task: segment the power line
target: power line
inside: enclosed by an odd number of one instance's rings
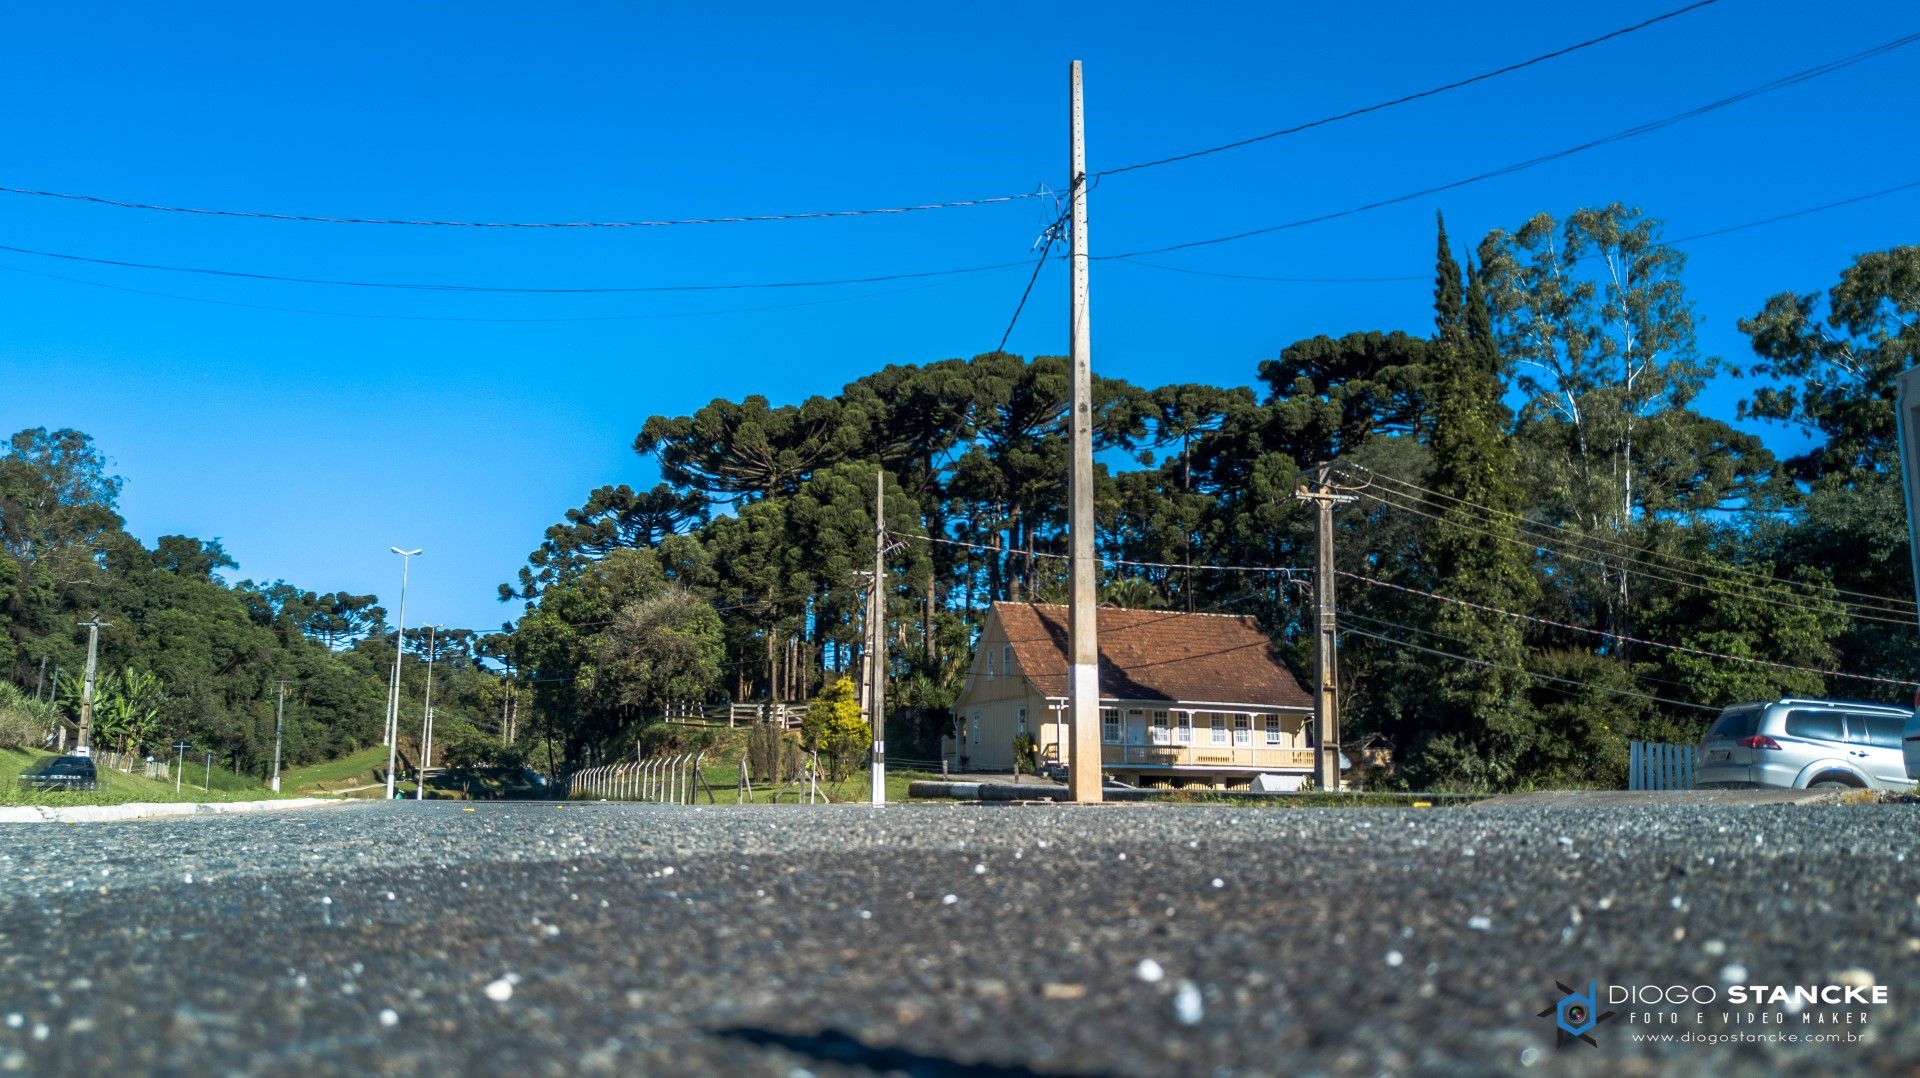
[[[1706,705],[1629,691],[1536,672],[1520,666],[1460,655],[1362,630],[1349,628],[1342,633],[1369,638],[1427,654],[1466,663],[1514,671],[1529,677],[1571,686],[1587,691],[1594,691],[1681,707],[1718,713],[1722,709]]]
[[[543,317],[450,316],[397,314],[347,311],[242,302],[129,287],[4,265],[0,265],[0,270],[90,287],[149,297],[271,312],[393,321],[454,322],[497,324],[545,324],[647,320],[775,311],[870,299],[938,286],[942,282],[933,282],[896,289],[788,303],[694,311],[681,311],[618,315]]]
[[[354,288],[466,293],[554,295],[620,294],[723,291],[786,288],[807,288],[874,283],[978,273],[1030,265],[1025,260],[939,270],[898,273],[844,278],[786,281],[637,286],[561,287],[500,286],[299,277],[216,268],[150,263],[86,256],[0,244],[0,252],[4,252],[104,266],[241,279]]]
[[[752,215],[730,215],[698,218],[589,221],[486,221],[430,219],[368,218],[175,206],[78,193],[53,191],[13,186],[0,186],[0,193],[74,201],[118,208],[193,215],[291,222],[364,225],[498,229],[620,229],[824,219],[882,215],[896,215],[941,209],[973,207],[1014,202],[1041,196],[1041,191],[950,201],[887,207]]]
[[[1629,643],[1729,661],[1736,661],[1828,677],[1847,678],[1920,689],[1920,683],[1877,676],[1799,666],[1775,661],[1708,651],[1687,646],[1634,637],[1510,611],[1383,580],[1344,570],[1336,570],[1336,574],[1375,586],[1422,596],[1431,599],[1502,616]]]
[[[1066,221],[1071,211],[1066,211],[1055,219],[1044,231],[1044,243],[1033,265],[1033,270],[1021,294],[1015,309],[1007,325],[996,351],[1003,352],[1025,306],[1041,271],[1044,267],[1052,247],[1058,238],[1060,226]],[[1069,199],[1074,196],[1070,190]]]
[[[1565,56],[1647,28],[1713,4],[1718,0],[1701,0],[1599,36],[1459,80],[1396,98],[1224,144],[1106,170],[1095,175],[1101,177],[1180,162],[1236,149],[1387,109],[1476,84]]]
[[[1287,575],[1311,575],[1309,570],[1293,567],[1152,562],[1099,556],[1102,564],[1146,568],[1204,570],[1250,573],[1275,573]],[[918,540],[990,553],[1043,559],[1068,560],[1068,556],[1044,551],[1030,551],[986,545],[927,535],[911,535],[903,537]]]
[[[1094,257],[1107,260],[1131,258],[1215,245],[1348,217],[1497,178],[1656,131],[1741,102],[1829,74],[1919,41],[1920,32],[1888,41],[1867,50],[1782,77],[1716,101],[1600,137],[1567,148],[1451,182],[1333,212],[1211,238]]]
[[[1340,612],[1340,620],[1356,619],[1397,630],[1416,633],[1470,648],[1478,647],[1477,643],[1461,637],[1426,628],[1412,626],[1343,608]],[[1639,681],[1668,685],[1678,688],[1692,688],[1684,683],[1659,677],[1629,668],[1625,668],[1632,677]]]
[[[1263,282],[1312,284],[1384,283],[1426,282],[1432,280],[1432,274],[1417,274],[1378,276],[1290,276],[1232,273],[1177,266],[1145,261],[1129,256],[1118,256],[1125,264],[1165,271],[1216,278]],[[1920,187],[1920,179],[1875,191],[1742,223],[1660,241],[1660,247],[1671,247],[1743,231],[1851,205]]]
[[[1574,554],[1555,548],[1543,541],[1531,541],[1540,537],[1506,535],[1452,520],[1383,498],[1358,488],[1344,488],[1377,503],[1447,525],[1520,545],[1531,550],[1545,550],[1562,559],[1598,566],[1604,570],[1619,572],[1671,585],[1690,588],[1712,595],[1795,610],[1807,610],[1806,604],[1769,596],[1750,585],[1708,578],[1679,568],[1658,567],[1680,576],[1669,576],[1628,567],[1629,562],[1622,556],[1619,564]],[[1830,597],[1822,597],[1823,601],[1834,604],[1844,616],[1858,620],[1905,626],[1911,626],[1914,619],[1878,617],[1874,614],[1895,612],[1858,607]],[[1747,588],[1743,591],[1727,591],[1722,588]]]
[[[1916,606],[1914,601],[1824,586],[1765,574],[1735,566],[1723,566],[1682,555],[1646,550],[1626,540],[1579,532],[1565,525],[1529,517],[1507,510],[1496,509],[1355,464],[1341,464],[1341,469],[1363,471],[1368,482],[1380,480],[1418,493],[1389,489],[1392,495],[1443,510],[1452,508],[1430,500],[1436,498],[1485,514],[1505,517],[1532,527],[1550,529],[1572,537],[1558,541],[1576,549],[1609,557],[1631,558],[1642,564],[1670,572],[1685,572],[1675,567],[1640,561],[1643,555],[1651,555],[1764,582],[1806,589],[1821,594],[1822,598],[1881,613],[1899,614]],[[1863,604],[1831,599],[1827,591],[1888,604],[1888,608],[1874,608]],[[1593,547],[1598,544],[1619,548],[1624,554]],[[1365,488],[1347,488],[1359,492]],[[1542,536],[1542,543],[1550,542]]]

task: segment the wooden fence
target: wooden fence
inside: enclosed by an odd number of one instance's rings
[[[760,704],[723,702],[710,704],[682,703],[671,704],[665,709],[664,718],[668,723],[732,728],[742,726],[751,726],[763,722],[772,722],[786,729],[798,729],[805,712],[805,705],[786,703]]]
[[[1695,746],[1689,745],[1632,741],[1629,745],[1629,790],[1689,790],[1695,787]]]

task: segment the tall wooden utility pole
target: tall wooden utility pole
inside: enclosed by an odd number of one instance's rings
[[[1087,179],[1084,142],[1081,62],[1076,60],[1070,67],[1070,149],[1071,297],[1070,330],[1071,378],[1069,520],[1071,591],[1069,618],[1070,657],[1069,716],[1072,744],[1069,756],[1070,796],[1075,802],[1096,803],[1103,800],[1099,705],[1096,571],[1094,538],[1092,429],[1087,218]]]
[[[1314,718],[1315,780],[1319,789],[1333,791],[1341,787],[1337,697],[1337,623],[1332,514],[1336,505],[1353,500],[1353,496],[1335,494],[1331,485],[1331,464],[1316,465],[1313,490],[1303,485],[1296,492],[1296,498],[1316,506],[1315,535],[1316,542],[1314,632],[1316,667]]]
[[[884,516],[884,471],[876,469],[876,482],[874,556],[868,623],[868,663],[870,671],[869,701],[872,729],[871,802],[876,805],[886,804],[885,765],[885,715],[886,653],[885,599],[886,577],[885,557],[887,546]]]
[[[79,624],[89,630],[89,640],[83,685],[78,731],[73,755],[85,757],[90,755],[90,736],[97,665],[97,650],[99,629],[110,623],[103,623],[96,612],[89,621]]]

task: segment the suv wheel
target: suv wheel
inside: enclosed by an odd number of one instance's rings
[[[1862,788],[1858,782],[1835,776],[1824,776],[1809,784],[1808,789],[1815,790],[1828,790]]]

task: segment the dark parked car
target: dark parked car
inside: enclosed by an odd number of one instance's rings
[[[19,785],[31,789],[81,791],[92,791],[98,788],[98,776],[94,762],[87,756],[60,756],[22,774],[19,779]]]

